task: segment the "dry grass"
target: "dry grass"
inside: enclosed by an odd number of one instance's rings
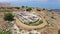
[[[6,23],[3,18],[4,16],[4,12],[0,12],[0,28],[1,30],[5,29],[5,23]]]

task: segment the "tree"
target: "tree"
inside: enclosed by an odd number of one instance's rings
[[[45,10],[45,8],[42,9]]]
[[[24,6],[21,7],[24,8]]]
[[[4,20],[10,21],[14,20],[14,16],[10,13],[5,13],[4,16]]]
[[[33,9],[31,8],[27,8],[26,11],[31,11]]]

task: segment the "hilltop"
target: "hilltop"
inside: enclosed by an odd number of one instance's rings
[[[0,25],[0,32],[2,29],[2,31],[7,29],[9,32],[11,29],[12,33],[18,34],[17,33],[21,34],[19,33],[26,34],[30,33],[34,34],[38,33],[39,34],[58,34],[58,30],[60,29],[60,14],[59,14],[56,12],[52,10],[44,8],[39,8],[27,7],[23,6],[19,7],[10,7],[7,5],[9,7],[6,7],[0,8],[0,18],[1,16],[0,21],[1,23],[0,24],[4,24],[2,25]],[[6,21],[2,18],[4,18],[4,14],[6,13],[11,13],[15,16],[14,17],[15,20],[13,21]],[[5,6],[5,4],[0,4],[1,7],[1,5]],[[9,17],[8,16],[8,18],[9,18]],[[26,17],[27,17],[27,18],[26,19]],[[35,20],[34,21],[34,19],[35,19]],[[40,21],[41,20],[43,21]],[[29,23],[28,24],[28,22],[29,22]]]

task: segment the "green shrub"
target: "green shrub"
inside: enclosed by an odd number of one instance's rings
[[[5,31],[1,31],[0,34],[12,34],[12,32],[10,31],[3,30]]]
[[[41,20],[38,22],[34,22],[24,23],[24,24],[32,26],[36,26],[43,23],[43,21]]]
[[[45,10],[45,8],[42,9]]]
[[[44,22],[42,20],[38,21],[40,22],[40,24]]]
[[[0,9],[6,9],[4,7],[0,7]]]
[[[37,32],[36,34],[38,34]]]
[[[50,18],[55,19],[53,16]]]
[[[38,11],[42,11],[40,9],[36,9]]]
[[[7,9],[12,9],[12,7],[7,7]]]
[[[11,13],[5,13],[4,16],[4,20],[11,21],[15,18],[14,17]]]
[[[21,7],[24,8],[24,6]]]
[[[31,11],[33,9],[31,8],[27,8],[26,11]]]
[[[40,30],[40,28],[36,28],[33,30]]]
[[[32,34],[30,31],[29,34]]]
[[[58,31],[58,34],[60,34],[60,28]]]
[[[16,9],[20,9],[20,7],[13,7]]]

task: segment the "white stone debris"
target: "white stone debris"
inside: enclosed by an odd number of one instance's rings
[[[21,14],[17,14],[18,18],[23,22],[29,23],[32,22],[38,22],[42,19],[41,18],[33,13],[19,13]]]
[[[41,34],[40,31],[35,30],[29,31],[22,29],[20,32],[20,28],[17,28],[19,27],[15,24],[14,24],[11,31],[12,31],[12,34],[29,34],[30,32],[34,34],[37,34],[35,33],[40,34]]]

